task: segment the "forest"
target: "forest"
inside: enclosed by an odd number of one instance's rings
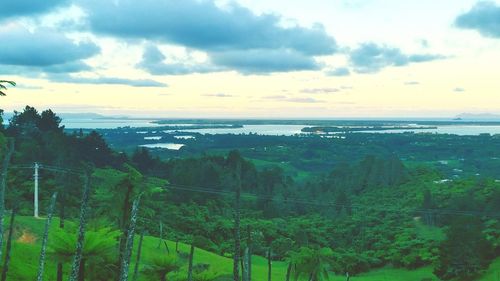
[[[151,149],[136,146],[144,139],[131,128],[108,130],[68,130],[61,126],[61,119],[51,110],[40,111],[28,105],[0,128],[0,158],[2,162],[0,188],[0,254],[2,280],[121,280],[257,281],[286,280],[499,280],[500,254],[500,155],[498,135],[463,136],[430,134],[394,134],[344,133],[343,137],[328,139],[315,136],[197,135],[195,139],[180,140],[185,146],[178,151]],[[406,272],[410,277],[377,277],[369,278],[371,273]],[[33,177],[35,162],[39,166],[37,198]],[[34,202],[39,202],[40,217],[33,218]],[[172,136],[162,134],[162,140],[168,140]]]

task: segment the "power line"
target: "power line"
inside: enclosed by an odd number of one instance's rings
[[[449,215],[459,215],[500,218],[500,214],[491,214],[475,211],[446,210],[442,209],[428,209],[422,208],[411,210],[385,208],[378,208],[357,204],[345,205],[347,204],[340,204],[332,202],[324,202],[292,198],[279,198],[272,196],[259,195],[248,193],[242,193],[240,197],[244,198],[258,200],[267,200],[282,203],[291,203],[303,205],[308,205],[322,207],[334,207],[356,209],[361,210],[365,209],[382,212],[391,212],[400,213],[402,212],[411,213]],[[235,193],[231,191],[218,190],[210,188],[186,186],[177,184],[169,184],[165,187],[167,188],[185,191],[196,192],[219,195],[234,196]]]

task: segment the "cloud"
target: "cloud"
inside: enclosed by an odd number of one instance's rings
[[[217,65],[236,70],[245,74],[262,74],[276,72],[298,71],[305,70],[316,70],[320,69],[320,65],[311,57],[296,51],[287,49],[280,50],[262,49],[253,49],[251,50],[245,50],[229,51],[214,53],[211,55],[213,63]]]
[[[421,83],[417,81],[407,81],[403,83],[405,84],[403,85],[418,85]]]
[[[80,60],[89,58],[99,53],[100,49],[96,44],[87,41],[81,42],[75,42],[61,34],[47,29],[41,29],[31,32],[26,29],[17,27],[0,30],[0,37],[3,42],[9,42],[5,44],[0,44],[0,64],[15,68],[22,67],[40,69],[47,72],[78,72],[84,70],[88,70],[90,67]]]
[[[332,70],[326,71],[326,74],[329,76],[349,76],[350,74],[350,70],[346,67],[340,67],[342,68],[337,68]]]
[[[222,93],[216,93],[212,94],[203,94],[203,96],[212,97],[218,97],[223,98],[230,97],[234,97],[234,95]]]
[[[261,98],[263,99],[272,100],[288,102],[299,103],[324,103],[325,101],[312,98],[308,97],[307,98],[297,97],[292,97],[292,98],[282,95],[268,95],[270,96],[265,96]]]
[[[281,24],[282,18],[273,14],[263,14],[257,15],[248,9],[233,2],[222,8],[210,1],[186,0],[182,1],[168,0],[153,0],[135,1],[131,0],[109,1],[86,0],[80,2],[86,11],[90,29],[96,33],[134,39],[146,39],[151,41],[178,45],[206,52],[216,66],[224,67],[247,73],[263,73],[318,69],[313,56],[331,55],[337,51],[336,41],[328,35],[322,25],[317,24],[312,27],[291,26],[286,28]],[[180,65],[169,66],[161,65],[142,65],[156,72],[187,72],[193,69],[176,70]],[[290,59],[290,61],[278,61],[281,59]]]
[[[400,49],[386,46],[384,45],[378,45],[374,43],[364,43],[357,48],[351,51],[349,55],[349,59],[356,72],[361,73],[375,73],[386,67],[395,66],[405,66],[414,63],[426,62],[445,58],[441,55],[427,54],[404,54]]]
[[[452,90],[455,92],[465,92],[465,89],[460,87],[457,87]]]
[[[324,103],[325,101],[312,98],[289,98],[285,100],[289,102],[302,103]]]
[[[137,66],[151,74],[156,75],[182,75],[196,73],[206,73],[213,72],[221,70],[215,67],[207,64],[198,64],[176,63],[165,63],[166,57],[156,46],[152,45],[147,45],[143,53],[143,56],[141,61]]]
[[[271,95],[267,96],[264,96],[263,99],[279,100],[283,100],[287,98],[287,96],[281,95]]]
[[[327,94],[340,92],[340,89],[334,88],[305,88],[307,89],[303,89],[299,92],[303,93],[312,94]]]
[[[152,80],[148,79],[132,79],[113,77],[77,77],[65,74],[54,74],[49,76],[50,80],[55,82],[64,83],[87,84],[95,84],[102,85],[100,84],[117,85],[125,85],[135,87],[167,87],[167,84]]]
[[[486,37],[500,38],[500,6],[497,6],[494,2],[488,1],[481,1],[474,6],[467,12],[458,16],[455,21],[455,25],[460,28],[465,29],[470,29],[478,31],[482,35]]]
[[[30,16],[42,14],[48,12],[53,9],[57,7],[62,6],[70,2],[69,0],[44,0],[40,1],[38,0],[34,1],[32,0],[3,0],[1,6],[0,21],[5,19],[23,16]]]

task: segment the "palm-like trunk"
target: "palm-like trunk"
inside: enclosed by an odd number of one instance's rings
[[[192,275],[193,268],[193,264],[194,252],[195,248],[193,242],[191,245],[189,257],[188,270],[188,276],[187,280],[190,281],[194,280],[193,279],[193,273]]]
[[[126,246],[126,243],[128,235],[128,229],[129,225],[127,225],[128,220],[129,222],[130,206],[130,199],[132,192],[132,188],[133,188],[131,184],[129,184],[126,191],[122,209],[122,216],[121,223],[122,235],[120,236],[119,243],[119,255],[118,260],[121,261],[123,260],[123,257]]]
[[[2,256],[3,242],[3,226],[5,207],[5,193],[7,177],[8,169],[12,156],[14,149],[14,140],[10,138],[7,152],[3,160],[1,173],[0,188],[0,261]]]
[[[248,255],[247,274],[247,281],[251,281],[252,280],[251,275],[252,277],[252,244],[251,229],[250,225],[247,225],[247,243]]]
[[[125,247],[121,264],[120,281],[127,281],[128,279],[129,270],[130,262],[133,246],[136,225],[137,221],[139,205],[141,195],[139,195],[137,199],[133,202],[129,227],[127,233],[127,238]]]
[[[268,281],[271,281],[272,272],[272,268],[271,253],[271,247],[269,247],[267,255],[268,265]]]
[[[63,229],[65,225],[65,204],[66,204],[64,191],[61,192],[60,200],[60,204],[59,219],[60,219],[59,224],[59,228]],[[57,273],[56,280],[58,281],[62,281],[63,279],[63,266],[62,262],[58,262],[57,265]]]
[[[3,267],[2,272],[1,281],[5,281],[7,278],[7,274],[9,267],[10,260],[11,254],[11,246],[13,229],[15,217],[17,211],[16,209],[18,208],[13,208],[11,216],[8,234],[6,249],[6,253]]]
[[[139,268],[141,256],[143,239],[144,237],[144,230],[141,234],[137,251],[136,261],[134,269],[134,273],[132,281],[137,281],[137,280],[139,273]]]
[[[288,265],[286,273],[286,281],[289,281],[290,280],[292,265],[291,261]]]
[[[235,229],[234,236],[235,244],[233,258],[233,281],[240,281],[239,272],[239,261],[241,252],[240,247],[240,208],[241,186],[241,167],[238,163],[236,175],[236,183],[235,206]]]
[[[75,255],[73,261],[72,268],[70,276],[69,281],[75,281],[78,279],[79,275],[83,276],[84,272],[79,273],[81,266],[83,272],[83,266],[84,262],[82,261],[84,241],[85,236],[86,216],[88,207],[88,203],[90,195],[90,174],[86,175],[84,187],[82,202],[80,212],[80,220],[79,227],[78,236]]]
[[[50,226],[55,206],[57,196],[57,192],[55,192],[52,196],[47,218],[45,226],[45,229],[42,241],[41,251],[40,254],[38,272],[37,277],[37,281],[43,281],[43,275],[45,260],[48,237]]]
[[[159,250],[160,248],[162,243],[163,237],[163,228],[162,221],[160,221],[159,224],[159,241],[157,247]]]

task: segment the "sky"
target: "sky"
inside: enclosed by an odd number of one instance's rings
[[[176,118],[298,118],[452,117],[462,113],[500,113],[500,0],[426,0],[412,1],[390,0],[216,0],[0,0],[2,7],[0,18],[0,80],[15,80],[19,85],[8,90],[8,95],[1,98],[0,107],[7,111],[20,110],[26,105],[34,106],[41,110],[50,108],[57,112],[91,112],[109,115]]]

